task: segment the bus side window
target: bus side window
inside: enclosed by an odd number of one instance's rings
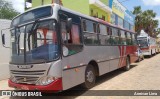
[[[100,44],[103,45],[109,45],[110,44],[110,40],[109,42],[110,39],[110,36],[108,34],[107,28],[109,28],[104,25],[100,24],[99,27],[99,36]]]
[[[126,45],[126,38],[125,31],[121,30],[120,31],[120,39],[121,45]]]
[[[96,23],[92,21],[86,20],[83,20],[83,24],[84,22],[85,21],[85,25],[84,23],[83,26],[84,29],[86,26],[86,30],[83,29],[84,35],[84,41],[86,45],[98,45],[99,43],[98,38],[97,31],[96,27],[97,29],[97,24]]]
[[[68,51],[68,55],[63,55],[66,56],[67,56],[75,54],[81,51],[83,46],[81,44],[80,29],[80,25],[78,24],[72,24],[72,27],[69,33],[68,34],[66,28],[66,24],[63,20],[61,23],[61,32],[63,44]]]
[[[131,36],[130,32],[126,32],[127,41],[127,45],[132,45]]]
[[[114,28],[110,28],[112,29],[112,33],[111,40],[112,45],[118,45],[119,41],[118,29]]]
[[[133,45],[137,45],[135,37],[135,34],[132,34],[132,43]]]

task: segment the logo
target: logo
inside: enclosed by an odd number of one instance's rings
[[[2,91],[2,96],[11,96],[11,91]]]
[[[33,65],[24,65],[18,66],[20,65],[16,66],[20,69],[29,69],[33,67]]]

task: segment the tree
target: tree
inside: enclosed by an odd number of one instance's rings
[[[19,14],[21,14],[15,10],[14,9],[11,3],[4,0],[0,0],[0,19],[12,19],[13,18]]]
[[[140,33],[140,29],[141,30],[143,26],[141,25],[143,25],[142,22],[143,17],[142,19],[143,15],[142,17],[142,11],[140,6],[138,6],[134,8],[133,14],[136,15],[135,20],[135,31],[138,33]]]
[[[154,37],[157,35],[155,30],[158,26],[158,20],[155,20],[156,14],[153,10],[150,10],[142,11],[140,6],[138,6],[134,8],[133,14],[136,15],[135,20],[135,29],[137,33],[141,33],[140,32],[142,29],[151,36]]]

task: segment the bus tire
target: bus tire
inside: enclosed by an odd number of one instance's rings
[[[126,65],[123,69],[126,71],[130,70],[130,60],[128,56],[126,59]]]
[[[89,89],[93,87],[94,87],[96,79],[95,71],[93,66],[89,64],[86,68],[85,73],[85,81],[82,85],[85,89]]]
[[[141,60],[140,56],[139,58],[138,56],[138,62],[142,61]]]

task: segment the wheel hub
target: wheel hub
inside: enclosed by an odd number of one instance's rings
[[[94,79],[94,75],[92,71],[88,71],[90,72],[87,72],[87,81],[89,82],[93,82]]]

